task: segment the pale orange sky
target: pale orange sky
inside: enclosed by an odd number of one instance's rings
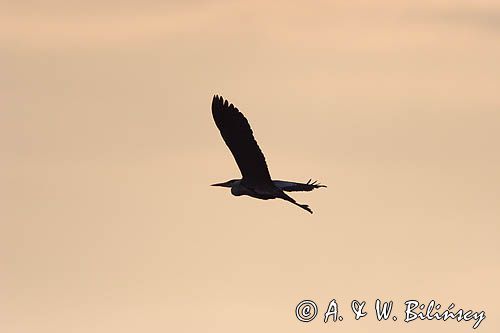
[[[131,1],[86,2],[42,1],[0,3],[0,147],[3,157],[0,166],[0,332],[325,332],[335,330],[350,332],[472,332],[472,323],[425,321],[403,323],[405,299],[432,300],[487,313],[477,332],[498,332],[500,328],[498,290],[500,278],[500,152],[500,65],[500,1],[377,1],[300,1],[296,2],[194,1],[183,2]],[[247,116],[275,179],[303,181],[313,177],[330,186],[326,189],[292,195],[300,202],[309,204],[315,212],[312,216],[287,203],[232,196],[227,189],[212,188],[209,184],[239,177],[238,169],[211,119],[210,106],[212,94],[223,94]],[[303,299],[315,299],[321,310],[315,321],[306,325],[295,318],[294,307]],[[375,299],[393,300],[398,322],[377,322],[373,309]],[[338,300],[344,322],[323,324],[321,316],[332,297]],[[349,309],[351,300],[367,300],[368,317],[355,322]]]

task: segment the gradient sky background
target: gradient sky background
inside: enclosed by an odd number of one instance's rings
[[[487,317],[477,332],[500,331],[498,283],[500,279],[500,92],[500,1],[127,1],[48,1],[0,2],[0,332],[309,332],[472,332],[472,322],[403,321],[404,301],[412,298],[486,312]],[[275,178],[300,181],[316,178],[330,187],[293,197],[310,205],[316,214],[310,215],[289,203],[232,197],[228,190],[208,186],[240,175],[211,118],[210,102],[216,92],[231,100],[248,118]],[[296,304],[306,298],[316,300],[322,313],[332,297],[338,300],[344,322],[323,324],[320,313],[314,322],[304,325],[293,316]],[[374,299],[393,300],[398,322],[377,322],[373,312]],[[367,300],[368,317],[355,322],[349,308],[352,299]]]

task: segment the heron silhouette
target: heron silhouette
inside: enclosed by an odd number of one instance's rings
[[[310,180],[306,183],[302,183],[278,180],[272,180],[267,166],[265,158],[255,139],[251,128],[247,120],[240,111],[221,96],[215,95],[212,101],[212,113],[215,123],[221,134],[223,139],[230,150],[239,168],[242,175],[242,179],[234,179],[221,183],[212,184],[212,186],[226,187],[231,188],[231,193],[235,196],[245,195],[264,200],[280,198],[298,206],[312,214],[313,213],[307,204],[300,204],[284,192],[307,191],[326,186]]]

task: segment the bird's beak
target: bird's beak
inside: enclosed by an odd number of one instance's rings
[[[225,183],[214,183],[216,184],[211,184],[211,186],[217,186],[224,187]]]

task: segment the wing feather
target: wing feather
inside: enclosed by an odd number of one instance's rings
[[[212,102],[212,112],[213,118],[226,144],[230,150],[239,168],[245,182],[252,184],[272,183],[271,178],[264,156],[255,139],[251,128],[247,120],[240,111],[226,100],[219,96],[215,95]]]

